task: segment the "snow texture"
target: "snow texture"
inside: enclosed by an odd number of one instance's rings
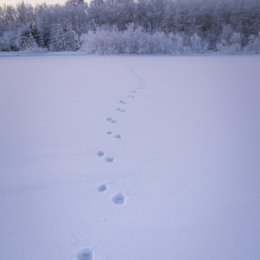
[[[85,249],[81,251],[78,255],[77,260],[91,260],[93,259],[93,255],[90,249]]]
[[[98,189],[99,192],[105,192],[107,190],[107,186],[104,184],[103,184],[99,186]]]
[[[125,196],[121,193],[119,193],[117,194],[112,197],[112,199],[115,204],[120,205],[124,204],[125,200]]]
[[[260,259],[260,188],[260,120],[259,116],[260,106],[260,57],[149,57],[36,56],[32,57],[0,57],[1,80],[0,88],[0,260],[7,260],[146,260],[207,260]],[[119,105],[126,113],[119,113],[116,109]]]

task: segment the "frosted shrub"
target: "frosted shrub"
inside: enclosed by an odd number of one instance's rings
[[[253,35],[252,34],[249,38],[249,43],[245,46],[244,51],[245,53],[254,54],[259,54],[260,52],[260,31],[257,36]]]
[[[0,50],[7,51],[8,51],[12,50],[16,48],[16,33],[12,31],[7,31],[5,32],[4,32],[2,36],[0,38]]]
[[[229,50],[231,54],[235,54],[240,53],[242,49],[241,44],[241,34],[239,33],[233,33],[231,37],[230,42]]]
[[[241,44],[241,38],[240,33],[233,33],[228,43],[226,40],[223,40],[219,43],[217,43],[217,49],[220,53],[234,55],[240,53],[242,49]]]
[[[217,51],[223,54],[229,54],[234,55],[240,53],[242,50],[242,43],[241,45],[242,39],[241,34],[237,32],[234,32],[231,26],[229,25],[225,25],[224,27],[223,25],[221,37],[219,41],[216,45]]]
[[[91,31],[81,37],[82,44],[81,51],[90,54],[97,54],[101,55],[106,54],[176,54],[180,52],[184,47],[180,46],[183,42],[180,36],[168,35],[162,32],[158,32],[152,33],[144,32],[142,28],[136,28],[135,30],[131,24],[126,31],[119,31],[114,28],[111,30],[104,29],[100,29],[95,32]]]
[[[196,33],[192,35],[190,40],[191,42],[191,51],[194,53],[198,54],[205,53],[208,49],[208,44],[202,40],[202,38]]]
[[[171,43],[170,39],[167,35],[162,32],[154,32],[156,33],[152,34],[145,33],[144,41],[139,44],[139,53],[142,54],[171,54]]]
[[[38,46],[34,39],[30,30],[26,28],[23,28],[18,31],[18,32],[16,40],[16,44],[17,48],[21,51],[24,51],[32,49],[39,47]]]
[[[208,42],[196,33],[189,36],[183,33],[171,33],[167,34],[161,31],[157,31],[153,33],[147,32],[141,27],[134,28],[132,24],[124,31],[120,31],[114,27],[105,27],[98,29],[95,31],[90,31],[81,37],[82,45],[80,51],[90,54],[108,55],[119,54],[154,54],[171,55],[194,54],[204,54],[210,51]],[[230,26],[224,26],[223,31],[219,40],[216,45],[217,52],[224,54],[233,55],[242,53],[242,37],[240,33],[234,32]],[[260,53],[260,35],[257,36],[251,36],[248,45],[244,48],[244,52],[251,53]]]
[[[40,54],[47,53],[48,51],[47,49],[36,46],[37,47],[33,47],[27,48],[28,49],[22,51],[22,53],[27,54]]]
[[[118,37],[117,33],[114,31],[109,31],[100,29],[95,32],[91,31],[87,34],[84,35],[80,38],[83,43],[80,50],[85,52],[89,54],[97,54],[101,55],[108,54],[117,54],[121,53],[123,46],[123,41],[122,37]]]
[[[183,53],[184,51],[184,40],[182,35],[178,33],[176,34],[170,33],[169,35],[171,46],[171,51],[173,54],[177,54],[178,55]]]
[[[199,54],[216,51],[225,54],[259,53],[259,38],[258,33],[260,29],[259,17],[260,9],[259,0],[162,0],[104,0],[65,0],[65,5],[45,5],[33,6],[29,4],[21,3],[16,6],[0,5],[0,51],[21,51],[34,49],[38,46],[51,51],[76,51],[80,49],[87,53],[110,54],[168,54],[172,55],[193,54]]]

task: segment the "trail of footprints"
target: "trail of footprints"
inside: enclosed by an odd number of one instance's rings
[[[135,98],[139,91],[144,89],[145,81],[138,75],[134,73],[133,69],[130,69],[132,74],[137,78],[138,82],[137,88],[135,89],[130,90],[130,91],[127,97],[133,99]],[[124,194],[120,193],[118,193],[112,197],[112,202],[117,205],[123,205],[125,202],[125,198]],[[116,159],[112,156],[108,155],[103,151],[98,151],[96,156],[103,158],[106,163],[113,163]],[[118,107],[116,107],[116,111],[122,113],[126,112],[125,106],[126,107],[128,103],[128,102],[123,99],[122,99],[117,102],[121,105]],[[117,133],[113,132],[109,130],[105,133],[109,136],[113,137],[113,138],[118,140],[122,139],[122,135]],[[118,120],[112,117],[107,117],[106,120],[109,123],[116,124]],[[107,187],[104,183],[98,187],[98,191],[101,192],[107,191]]]
[[[135,99],[135,98],[139,91],[143,90],[145,85],[145,81],[138,75],[134,73],[133,69],[130,69],[132,74],[137,78],[138,82],[137,88],[135,89],[130,90],[129,94],[128,94],[127,98],[131,99]],[[126,197],[124,193],[120,192],[118,192],[111,197],[111,202],[117,206],[120,206],[125,205],[126,201]],[[77,256],[77,260],[94,260],[94,256],[92,250],[88,249],[90,248],[86,248],[79,252]],[[112,156],[101,150],[97,151],[97,157],[104,160],[105,163],[110,164],[115,162],[115,158]],[[128,104],[128,102],[122,99],[117,102],[121,105],[117,107],[116,106],[116,111],[122,113],[126,112],[125,108]],[[110,130],[106,131],[107,136],[113,137],[116,141],[122,139],[122,135],[118,133],[115,133]],[[104,184],[100,184],[97,188],[97,192],[101,193],[102,194],[107,192],[109,188],[107,184],[103,183]],[[116,124],[118,123],[117,119],[116,119],[112,117],[107,117],[106,119],[107,123],[112,124]]]

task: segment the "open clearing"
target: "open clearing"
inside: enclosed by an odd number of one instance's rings
[[[260,101],[260,57],[125,57],[44,56],[40,57],[0,57],[0,260],[204,260],[260,260]]]

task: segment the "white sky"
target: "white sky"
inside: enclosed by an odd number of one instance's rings
[[[62,4],[66,2],[66,0],[24,0],[24,2],[29,3],[34,5],[39,4],[46,2],[48,4],[54,4],[58,3]],[[20,2],[22,2],[22,0],[0,0],[0,5],[5,4],[14,4],[14,5]]]

